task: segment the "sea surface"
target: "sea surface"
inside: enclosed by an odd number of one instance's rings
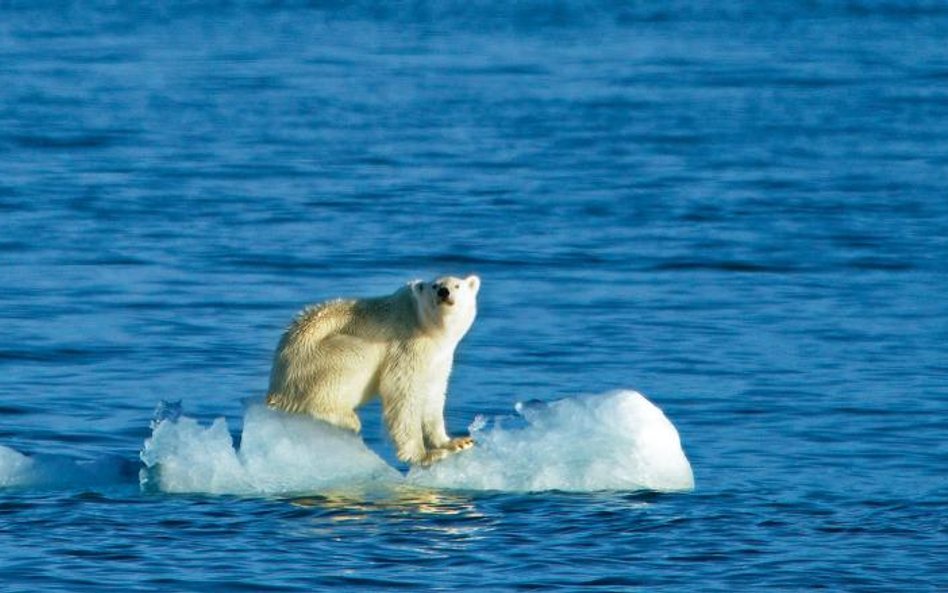
[[[168,591],[857,591],[944,592],[948,588],[948,4],[932,0],[819,0],[810,2],[473,0],[377,2],[40,2],[0,1],[0,590],[5,592]],[[457,481],[417,481],[395,460],[373,405],[363,410],[364,440],[327,453],[342,475],[366,458],[387,477],[322,487],[240,488],[219,475],[249,438],[241,432],[266,389],[271,355],[283,329],[303,305],[334,297],[386,295],[410,280],[448,274],[481,276],[478,319],[458,350],[446,406],[451,433],[498,425],[474,450],[505,454]],[[679,443],[694,486],[611,481],[611,461],[587,482],[574,480],[580,463],[623,459],[654,434]],[[668,419],[661,426],[601,407],[638,391]],[[151,475],[157,446],[194,479],[175,489]],[[264,460],[274,480],[306,470]],[[303,427],[292,451],[319,452]],[[555,423],[530,424],[532,411],[558,415]],[[552,481],[532,480],[555,462],[560,472]],[[283,435],[279,419],[255,435]],[[644,437],[630,446],[622,426]]]

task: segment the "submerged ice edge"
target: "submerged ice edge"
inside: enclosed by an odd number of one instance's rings
[[[130,459],[117,456],[107,456],[93,460],[84,460],[62,455],[42,455],[30,456],[0,444],[0,490],[7,488],[38,489],[44,490],[83,489],[95,490],[106,487],[134,485],[134,477],[138,464]]]
[[[46,456],[31,457],[0,445],[0,487],[55,488],[81,488],[133,482],[138,466],[140,487],[145,491],[246,495],[289,495],[355,489],[386,489],[406,486],[443,489],[511,491],[689,491],[695,487],[691,467],[681,447],[677,430],[657,407],[636,391],[618,391],[604,394],[516,405],[517,415],[489,421],[478,417],[470,427],[478,445],[427,468],[413,468],[404,476],[367,447],[359,436],[304,417],[287,415],[253,403],[245,411],[240,449],[236,447],[226,422],[222,417],[205,426],[179,412],[157,417],[140,453],[141,465],[113,458],[89,462]]]

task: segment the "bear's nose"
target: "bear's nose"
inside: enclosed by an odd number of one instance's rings
[[[438,289],[437,294],[441,299],[447,299],[450,294],[449,289],[443,286]]]

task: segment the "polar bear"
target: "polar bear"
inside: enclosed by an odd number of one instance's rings
[[[480,278],[473,275],[463,279],[449,275],[428,282],[412,281],[391,295],[374,298],[329,301],[304,309],[284,333],[275,352],[266,402],[270,407],[291,413],[306,414],[357,433],[362,427],[355,409],[380,395],[384,419],[400,460],[413,464],[427,465],[473,445],[471,437],[450,438],[446,431],[443,413],[447,386],[456,347],[472,325],[476,314],[476,299],[480,286]]]

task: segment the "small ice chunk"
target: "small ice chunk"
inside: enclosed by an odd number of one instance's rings
[[[0,487],[56,489],[95,489],[129,482],[130,461],[116,456],[107,456],[93,460],[86,460],[60,455],[44,455],[28,456],[6,446],[0,446]]]
[[[0,445],[0,488],[29,485],[34,463],[32,459],[11,448]]]

